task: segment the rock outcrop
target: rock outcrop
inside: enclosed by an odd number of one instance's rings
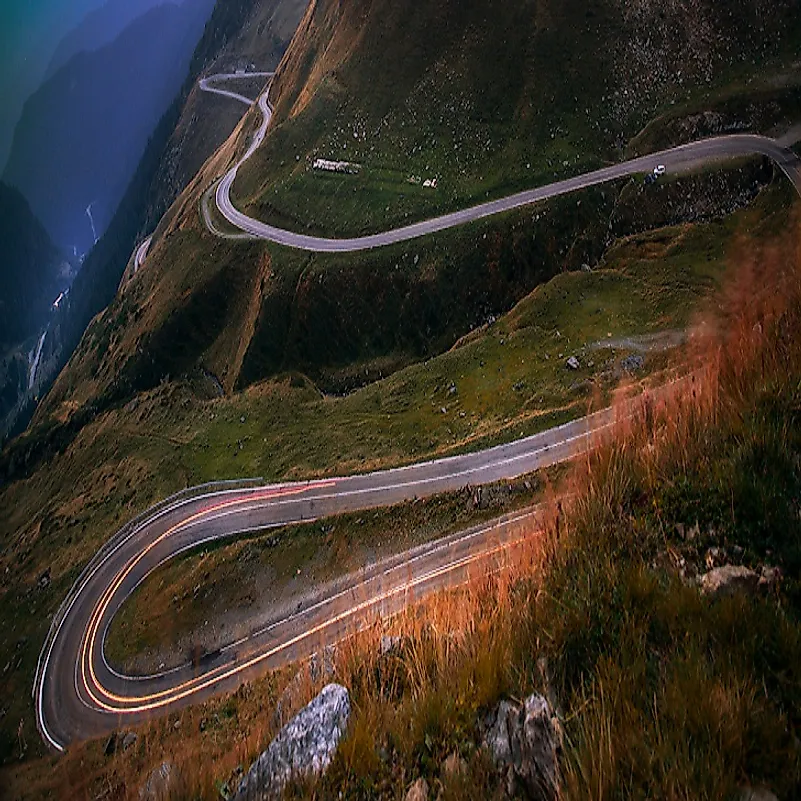
[[[698,581],[702,594],[714,598],[729,596],[738,593],[750,593],[756,590],[759,584],[759,575],[747,567],[729,565],[716,568],[701,576]]]
[[[346,688],[336,684],[330,684],[307,706],[283,728],[267,749],[252,766],[240,784],[235,797],[239,801],[252,801],[278,798],[291,777],[319,775],[327,769],[346,730],[351,711],[349,694]]]
[[[522,707],[503,700],[486,721],[484,744],[492,756],[497,767],[507,771],[507,787],[512,791],[517,781],[522,781],[533,801],[557,801],[560,786],[559,757],[562,746],[562,734],[561,725],[547,700],[540,695],[535,694],[526,699]]]
[[[139,791],[139,795],[140,801],[167,801],[171,796],[172,791],[176,782],[176,771],[173,765],[169,762],[163,762],[160,766],[153,770]]]

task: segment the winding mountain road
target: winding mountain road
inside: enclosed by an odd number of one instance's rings
[[[152,571],[189,549],[251,531],[310,521],[343,513],[389,506],[400,502],[517,477],[572,458],[588,449],[616,423],[616,412],[610,409],[519,441],[478,452],[365,475],[289,484],[202,488],[162,504],[117,534],[90,562],[57,613],[41,655],[34,688],[38,727],[47,744],[60,751],[73,740],[99,736],[123,726],[142,722],[238,686],[242,682],[317,651],[323,643],[334,643],[375,619],[401,610],[411,599],[464,581],[472,568],[485,572],[501,566],[509,551],[536,532],[537,510],[531,510],[440,540],[361,571],[321,590],[317,600],[291,615],[280,618],[201,661],[153,676],[125,676],[113,670],[104,656],[105,637],[113,617],[130,594]]]
[[[400,503],[408,500],[517,477],[581,455],[616,424],[617,412],[610,409],[516,442],[473,453],[370,474],[300,483],[251,486],[233,485],[199,488],[167,500],[117,533],[89,563],[56,614],[41,653],[33,689],[38,727],[47,745],[59,751],[75,740],[99,736],[123,726],[140,723],[228,690],[271,669],[295,661],[349,635],[378,618],[386,618],[428,593],[464,582],[474,569],[482,574],[502,567],[510,552],[537,533],[539,510],[533,509],[440,540],[372,566],[319,590],[316,600],[200,660],[151,676],[124,676],[109,665],[104,654],[105,638],[112,619],[128,597],[153,571],[185,551],[248,532]],[[352,252],[406,241],[546,199],[652,169],[658,163],[673,171],[720,159],[759,154],[772,158],[801,192],[799,161],[793,152],[765,137],[738,135],[697,142],[430,220],[372,236],[339,240],[310,237],[271,227],[236,210],[229,196],[238,171],[264,141],[272,116],[267,91],[258,99],[263,121],[243,158],[222,178],[214,193],[220,214],[243,234],[297,248],[321,252]],[[213,76],[201,82],[201,88],[250,105],[248,98],[210,84],[254,75]],[[134,261],[140,266],[147,254],[150,239],[140,245]]]
[[[801,159],[788,147],[768,137],[744,134],[715,137],[672,148],[568,179],[424,221],[376,234],[354,238],[332,239],[299,234],[273,226],[250,217],[236,208],[231,198],[231,191],[240,169],[264,142],[272,119],[268,87],[258,100],[262,122],[245,154],[225,175],[216,186],[216,204],[219,212],[228,223],[249,236],[303,251],[323,253],[348,253],[369,250],[412,240],[560,196],[634,175],[650,172],[660,164],[672,173],[730,159],[759,155],[769,157],[782,170],[801,196]],[[212,232],[219,236],[227,236],[214,227]]]
[[[213,84],[256,78],[271,78],[275,74],[272,72],[243,72],[241,73],[223,73],[217,74],[204,78],[199,81],[199,88],[204,92],[218,95],[235,100],[250,107],[255,101],[239,93],[217,87]]]
[[[134,275],[139,271],[147,257],[149,250],[151,246],[153,237],[151,236],[146,237],[138,247],[135,253],[134,260]]]

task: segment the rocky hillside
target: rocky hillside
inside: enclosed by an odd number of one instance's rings
[[[224,12],[230,19],[229,28],[224,35],[219,30],[206,48],[202,64],[196,60],[204,75],[229,72],[255,67],[257,71],[272,71],[278,66],[296,30],[307,4],[305,0],[272,0],[261,2],[246,1],[236,3],[220,3],[220,16]],[[151,216],[156,224],[159,216],[191,181],[205,162],[228,138],[243,117],[244,106],[232,100],[204,93],[193,83],[165,149],[158,177],[151,188]]]
[[[34,216],[24,198],[15,190],[0,182],[0,242],[3,246],[0,261],[0,441],[4,440],[23,414],[25,405],[32,394],[35,364],[37,373],[43,356],[40,336],[53,312],[53,303],[69,285],[73,276],[73,267],[52,243],[41,223]]]
[[[241,174],[234,193],[256,213],[296,227],[335,234],[373,231],[570,174],[620,158],[627,144],[650,120],[688,102],[709,102],[717,92],[737,90],[746,76],[772,73],[775,81],[795,59],[801,39],[801,10],[792,1],[736,0],[723,15],[715,2],[629,2],[602,0],[590,9],[577,0],[556,4],[534,0],[505,4],[443,2],[414,5],[375,0],[343,4],[321,0],[312,4],[275,85],[276,130],[267,145]],[[325,180],[309,168],[316,157],[355,162],[362,168],[358,179]],[[438,178],[438,188],[429,192],[411,179]]]
[[[169,106],[186,77],[190,59],[203,30],[211,4],[192,1],[180,6],[169,4],[156,7],[139,17],[113,42],[93,52],[81,52],[60,69],[28,100],[18,125],[4,179],[22,191],[56,243],[80,254],[88,252],[108,225],[126,189],[158,120]]]
[[[69,280],[69,266],[63,267],[64,260],[24,198],[19,192],[0,182],[0,241],[2,248],[0,275],[0,349],[19,343],[35,334],[44,323],[52,305]]]

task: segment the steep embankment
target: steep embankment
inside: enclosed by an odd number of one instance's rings
[[[53,302],[63,287],[62,281],[70,276],[61,276],[63,258],[21,194],[0,182],[0,242],[2,246],[2,269],[0,273],[0,349],[21,342],[34,334],[44,323]]]
[[[361,230],[401,223],[617,159],[642,125],[666,110],[686,116],[712,109],[722,124],[769,132],[790,119],[798,104],[798,71],[792,68],[801,12],[791,3],[780,3],[769,16],[756,0],[740,0],[738,13],[722,21],[709,4],[692,5],[693,27],[685,27],[668,5],[638,11],[607,0],[590,16],[574,7],[524,3],[497,9],[489,5],[427,4],[413,8],[376,1],[351,4],[311,3],[278,73],[272,93],[276,104],[275,126],[234,187],[234,200],[255,214],[302,231]],[[303,371],[325,392],[342,393],[446,349],[472,329],[505,312],[538,285],[559,272],[595,266],[614,237],[660,224],[723,214],[751,198],[766,174],[747,170],[738,177],[697,183],[691,197],[667,187],[640,196],[656,213],[630,227],[614,223],[620,210],[635,220],[635,210],[618,207],[619,185],[420,242],[354,257],[303,256],[263,244],[221,242],[208,236],[200,222],[202,195],[247,144],[257,117],[252,112],[176,203],[155,238],[146,267],[93,327],[49,403],[48,412],[125,399],[170,377],[200,371],[212,373],[229,392],[284,372]],[[316,156],[350,159],[363,165],[359,175],[324,175],[310,167]],[[626,46],[640,52],[652,28],[653,81],[643,81],[647,70],[624,55]],[[755,112],[744,122],[733,99],[745,96]],[[768,38],[754,35],[755,19],[772,34]],[[438,177],[437,188],[423,187],[423,179]],[[742,74],[763,78],[744,87]],[[689,49],[678,48],[670,37],[678,37]],[[599,41],[622,44],[599,49]]]
[[[780,73],[782,61],[791,64],[801,38],[801,13],[795,3],[738,0],[726,16],[712,3],[638,3],[604,0],[590,10],[575,0],[557,4],[528,0],[503,6],[452,2],[407,6],[382,0],[346,4],[314,2],[274,85],[275,129],[267,144],[241,172],[233,194],[256,215],[306,232],[355,235],[391,227],[586,170],[620,158],[628,142],[657,115],[694,100],[703,111],[718,92],[742,86],[743,77]],[[361,164],[357,177],[321,175],[311,168],[315,157]],[[437,179],[436,189],[420,185],[427,179]]]
[[[92,52],[78,54],[51,78],[28,100],[15,133],[15,138],[4,179],[21,190],[54,239],[63,248],[85,253],[90,250],[113,216],[156,125],[181,86],[210,9],[208,0],[180,5],[167,4],[154,8],[132,23],[114,42]]]

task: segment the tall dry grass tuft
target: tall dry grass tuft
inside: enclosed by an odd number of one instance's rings
[[[337,646],[333,673],[289,670],[180,715],[146,729],[131,753],[117,755],[112,770],[101,769],[100,745],[76,750],[59,765],[72,798],[96,797],[101,774],[111,797],[135,797],[147,774],[167,757],[180,769],[175,798],[216,798],[220,781],[248,765],[287,719],[332,679],[349,687],[354,709],[351,727],[326,778],[288,788],[290,797],[400,798],[418,776],[426,776],[435,798],[503,798],[501,781],[481,747],[480,720],[502,697],[520,699],[534,691],[555,693],[564,718],[563,798],[731,798],[741,784],[768,784],[783,797],[801,797],[801,757],[794,743],[801,732],[801,314],[801,227],[797,218],[789,232],[765,246],[743,238],[733,247],[731,278],[697,321],[686,349],[668,371],[669,383],[635,398],[632,387],[621,387],[614,404],[618,423],[611,436],[604,434],[559,487],[549,487],[539,522],[499,536],[493,555],[454,579],[456,585],[393,616],[376,620]],[[781,560],[786,583],[770,597],[709,602],[691,584],[693,565],[703,570],[706,547],[740,547],[744,563]],[[443,766],[454,754],[464,762],[457,775],[448,775]]]
[[[801,232],[797,217],[787,234],[763,247],[742,239],[733,247],[731,277],[704,316],[675,368],[681,377],[665,390],[652,391],[633,404],[624,397],[615,404],[622,421],[611,438],[576,466],[568,484],[573,501],[570,542],[560,553],[546,584],[559,601],[534,614],[530,625],[549,632],[563,696],[575,711],[567,730],[571,741],[566,762],[566,798],[648,795],[677,798],[728,797],[741,784],[765,782],[794,796],[801,790],[801,759],[792,745],[801,715],[801,680],[796,663],[801,655],[799,502],[801,482],[798,418],[801,382]],[[780,562],[786,575],[780,607],[740,598],[710,606],[688,582],[694,571],[708,569],[707,546],[737,554],[748,563]]]
[[[479,719],[501,697],[520,698],[551,683],[565,714],[564,798],[654,797],[677,798],[727,798],[741,785],[767,783],[788,797],[801,790],[801,758],[792,746],[801,717],[801,597],[791,595],[801,492],[801,435],[792,440],[788,422],[801,406],[801,231],[797,217],[790,231],[767,246],[743,239],[734,244],[729,281],[696,323],[689,343],[668,371],[668,384],[634,398],[632,387],[622,387],[615,399],[617,426],[578,461],[566,481],[549,495],[541,525],[521,534],[521,547],[508,550],[504,571],[476,576],[457,591],[440,595],[395,619],[390,630],[402,645],[380,657],[380,626],[343,646],[342,680],[353,690],[355,726],[323,787],[322,796],[399,797],[415,777],[425,775],[436,792],[448,798],[500,797],[499,780],[480,749]],[[765,600],[732,599],[716,605],[702,598],[689,579],[704,566],[706,547],[738,545],[744,560],[784,559],[787,572],[785,607]],[[466,761],[468,781],[445,776],[442,764],[454,751]],[[796,484],[773,486],[787,464]],[[783,524],[792,530],[782,540],[771,533]],[[546,657],[550,675],[543,676],[540,657]]]

